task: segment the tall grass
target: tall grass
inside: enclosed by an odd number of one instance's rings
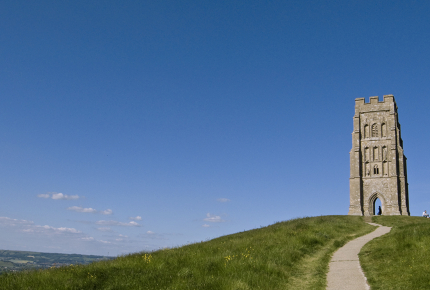
[[[373,240],[366,244],[361,251],[360,256],[360,262],[370,285],[372,289],[401,289],[403,290],[430,289],[430,219],[419,217],[397,216],[381,216],[372,218],[374,222],[380,224],[393,227],[390,233]]]
[[[349,240],[371,231],[375,228],[364,223],[361,217],[341,216],[323,216],[317,217],[298,219],[277,223],[267,227],[225,236],[208,241],[171,249],[165,249],[150,253],[142,252],[119,257],[113,260],[93,263],[89,265],[77,265],[46,270],[3,274],[0,278],[0,289],[152,289],[211,289],[325,289],[328,264],[332,253]]]

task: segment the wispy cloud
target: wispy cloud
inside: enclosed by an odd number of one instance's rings
[[[141,216],[137,216],[136,217],[132,217],[128,218],[131,220],[135,220],[139,221],[143,219],[142,218]]]
[[[67,195],[67,194],[52,192],[54,193],[38,194],[37,197],[42,198],[46,198],[44,199],[50,198],[56,200],[75,200],[81,198],[77,195]]]
[[[154,232],[152,231],[147,231],[147,234],[154,234]]]
[[[209,227],[211,226],[207,224],[203,224],[202,227]]]
[[[129,237],[125,235],[120,234],[117,236],[119,237],[114,240],[119,241],[123,241],[125,239]]]
[[[216,200],[219,202],[223,202],[221,203],[229,202],[230,200],[231,199],[224,198],[220,198]]]
[[[103,211],[100,211],[101,214],[106,215],[110,215],[114,212],[110,209],[107,209]]]
[[[71,206],[73,207],[68,207],[67,210],[68,210],[84,213],[96,213],[97,211],[96,209],[90,208],[85,208],[78,206]]]
[[[105,215],[110,215],[114,212],[110,209],[107,209],[103,211],[97,211],[96,209],[90,208],[84,208],[80,206],[71,206],[73,207],[68,207],[67,210],[69,210],[84,213],[99,213]]]
[[[92,241],[95,239],[92,237],[84,237],[80,239],[83,239],[81,240],[88,241]]]
[[[14,219],[7,217],[0,217],[0,225],[13,227],[17,227],[19,229],[23,232],[30,233],[68,233],[77,234],[82,232],[78,230],[74,228],[60,227],[56,228],[48,225],[40,226],[42,225],[34,225],[34,222],[31,221]]]
[[[111,220],[107,221],[105,220],[101,220],[96,222],[97,225],[110,226],[119,226],[136,227],[140,227],[141,225],[134,221],[130,221],[129,223],[120,222]]]
[[[51,226],[45,225],[43,226],[37,225],[33,228],[33,232],[49,232],[64,233],[68,233],[77,234],[82,232],[73,228],[62,227],[56,228]]]
[[[209,213],[207,213],[207,217],[203,219],[204,221],[211,222],[225,222],[225,220],[222,220],[220,216],[212,215]]]
[[[7,217],[0,217],[0,225],[10,226],[25,225],[29,226],[34,224],[35,223],[31,221],[23,220],[14,219]]]
[[[112,231],[110,227],[100,227],[96,229],[103,232],[111,232]]]

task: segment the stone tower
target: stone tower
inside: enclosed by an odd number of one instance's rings
[[[381,103],[377,96],[370,98],[370,103],[366,103],[364,98],[355,98],[355,114],[353,118],[354,129],[352,135],[352,149],[350,153],[350,200],[349,215],[375,215],[375,202],[378,197],[381,201],[382,215],[410,215],[409,210],[408,185],[407,181],[406,158],[403,151],[403,143],[400,132],[400,125],[398,121],[397,106],[393,95],[384,95]]]

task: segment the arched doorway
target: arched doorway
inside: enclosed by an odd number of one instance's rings
[[[380,212],[381,216],[383,214],[382,209],[382,204],[380,199],[378,198],[376,198],[374,202],[373,209],[373,215],[378,215],[379,213],[379,208],[381,208],[381,214]]]
[[[368,202],[368,214],[371,215],[377,215],[379,210],[379,205],[381,208],[381,213],[382,215],[386,214],[385,211],[385,199],[383,195],[377,192],[375,192],[369,197]]]

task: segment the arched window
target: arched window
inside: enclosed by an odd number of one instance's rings
[[[382,159],[383,161],[387,161],[387,157],[388,159],[387,155],[388,153],[387,148],[388,147],[384,146],[382,148]]]
[[[387,162],[383,162],[383,167],[382,171],[383,169],[383,174],[384,176],[388,176],[388,166]]]
[[[374,168],[374,173],[375,175],[379,175],[379,170],[378,165],[375,165]]]
[[[381,126],[381,137],[386,137],[387,135],[386,129],[386,125],[384,122]]]
[[[378,137],[378,128],[376,123],[372,125],[372,137]]]
[[[373,160],[379,160],[379,147],[374,147],[373,150]]]
[[[364,127],[364,138],[369,138],[369,125],[366,124]]]
[[[370,159],[370,155],[369,148],[367,147],[365,147],[364,154],[364,159],[365,161],[369,161]]]

